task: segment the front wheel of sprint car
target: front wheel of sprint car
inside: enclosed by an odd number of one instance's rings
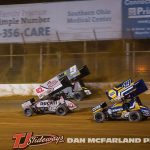
[[[94,114],[94,119],[97,123],[101,123],[105,121],[106,117],[104,113],[102,112],[98,112]]]
[[[26,108],[24,111],[25,116],[29,117],[33,115],[33,111],[32,108]]]

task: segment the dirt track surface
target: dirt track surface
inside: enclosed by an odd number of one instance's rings
[[[73,113],[71,113],[66,116],[57,116],[53,114],[42,115],[38,115],[27,118],[23,114],[21,107],[22,100],[0,100],[0,150],[11,150],[15,140],[12,140],[12,136],[17,133],[32,132],[36,135],[54,134],[59,135],[63,135],[65,139],[69,137],[84,138],[92,138],[90,137],[99,138],[105,138],[110,137],[121,138],[132,137],[141,138],[150,137],[150,118],[149,120],[136,123],[132,123],[127,121],[109,121],[99,124],[93,121],[92,118],[91,107],[97,105],[103,98],[92,98],[79,102],[78,101],[79,108]],[[104,149],[104,150],[129,149],[127,150],[134,149],[145,150],[150,149],[150,144],[142,144],[144,143],[136,144],[87,144],[89,143],[81,144],[70,144],[66,143],[53,144],[55,143],[45,145],[28,147],[27,150],[64,150],[80,150],[78,149],[85,150],[97,150]],[[146,96],[143,96],[143,100],[145,105],[150,106],[150,97]]]

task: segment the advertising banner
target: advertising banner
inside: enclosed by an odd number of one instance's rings
[[[11,5],[6,5],[0,6],[0,43],[17,43],[34,42],[67,41],[73,41],[102,39],[116,39],[121,38],[121,0],[93,0],[91,1],[78,1],[70,2],[48,3],[25,4]]]
[[[123,0],[122,6],[123,10],[123,15],[122,19],[123,25],[123,37],[126,38],[137,39],[141,39],[150,38],[150,0]]]

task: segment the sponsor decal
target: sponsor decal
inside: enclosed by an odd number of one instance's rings
[[[52,143],[59,144],[57,143],[62,143],[66,142],[64,140],[64,136],[59,136],[54,134],[46,135],[33,135],[33,132],[28,132],[26,133],[18,133],[14,135],[12,139],[14,140],[13,149],[24,149],[28,147],[29,146],[36,146],[48,144]]]
[[[114,98],[116,97],[116,91],[114,90],[110,90],[108,93],[109,97]]]
[[[52,80],[51,82],[51,80],[47,82],[47,84],[48,88],[52,88],[56,85],[58,84],[58,80]]]
[[[38,87],[36,90],[37,93],[41,93],[45,91],[44,90],[42,87]]]

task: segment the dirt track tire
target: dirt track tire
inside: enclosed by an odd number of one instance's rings
[[[32,108],[26,108],[24,111],[25,116],[28,117],[32,116],[33,115],[33,111]]]
[[[141,112],[137,111],[133,111],[129,113],[129,118],[128,118],[130,122],[137,122],[142,120],[143,119],[142,116]]]
[[[81,101],[85,96],[84,92],[82,91],[75,93],[73,98],[78,101]]]
[[[65,105],[61,105],[57,107],[59,108],[56,109],[56,114],[62,116],[66,115],[68,112],[68,110],[66,106]]]
[[[97,123],[101,123],[105,121],[106,118],[104,113],[102,112],[98,112],[94,114],[94,119]]]

